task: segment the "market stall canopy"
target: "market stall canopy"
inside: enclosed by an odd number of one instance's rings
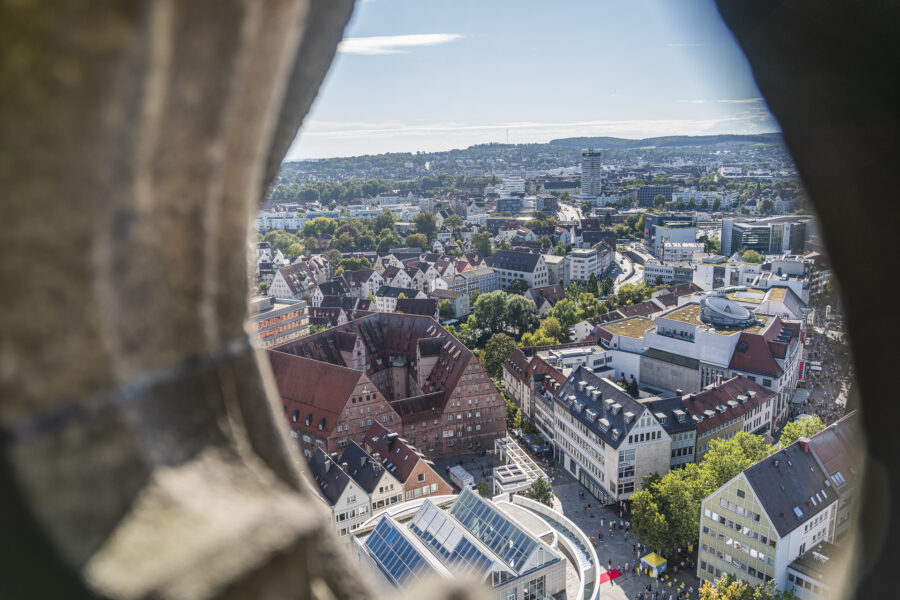
[[[658,569],[663,566],[667,563],[666,559],[660,556],[655,553],[651,553],[641,558],[642,562],[650,566]]]

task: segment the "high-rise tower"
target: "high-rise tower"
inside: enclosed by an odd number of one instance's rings
[[[601,154],[600,150],[592,149],[584,149],[582,153],[581,192],[583,196],[600,196],[601,190],[601,174],[602,170],[601,163]]]

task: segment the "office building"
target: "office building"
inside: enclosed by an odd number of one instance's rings
[[[250,326],[256,339],[262,347],[267,348],[273,347],[308,334],[309,330],[309,313],[307,303],[302,300],[284,300],[269,296],[252,298],[250,302]]]
[[[671,202],[673,194],[676,188],[672,185],[646,185],[637,188],[637,199],[639,207],[649,208],[654,206],[654,200],[657,195],[663,195],[666,202]]]
[[[602,179],[602,171],[601,154],[600,150],[592,149],[583,149],[581,155],[581,192],[582,196],[590,196],[597,197],[601,195]]]

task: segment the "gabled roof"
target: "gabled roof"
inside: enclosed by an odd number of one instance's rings
[[[438,312],[438,300],[431,298],[398,298],[396,306],[396,310],[401,313],[418,315],[434,317]]]
[[[743,474],[780,537],[785,536],[803,524],[839,498],[832,488],[825,485],[827,477],[811,453],[807,451],[796,441],[786,448],[758,462],[745,470]]]
[[[561,284],[556,284],[530,288],[526,293],[535,303],[539,308],[545,300],[549,303],[551,307],[566,297],[566,293]]]
[[[685,408],[692,414],[703,418],[696,426],[699,436],[721,424],[739,418],[743,418],[745,414],[764,404],[774,397],[775,393],[744,377],[737,376],[723,382],[719,385],[715,385],[696,394],[690,394],[684,399]]]
[[[365,490],[367,494],[372,494],[385,473],[385,468],[355,442],[350,440],[337,462],[342,465],[347,464],[347,472],[356,484]]]
[[[641,399],[638,401],[646,406],[665,430],[670,434],[680,433],[695,430],[697,426],[696,422],[686,408],[683,397],[673,396],[668,398],[653,398]]]
[[[503,369],[508,372],[514,377],[519,380],[527,383],[529,376],[529,363],[521,349],[516,347],[511,354],[503,364]]]
[[[777,378],[784,372],[776,361],[771,348],[764,336],[755,334],[741,333],[729,364],[730,369],[745,371]]]
[[[639,416],[644,410],[644,406],[614,384],[592,372],[582,365],[577,370],[572,372],[560,388],[555,397],[556,409],[569,411],[572,416],[583,424],[611,447],[618,448],[627,437],[628,432],[633,428]],[[600,392],[600,397],[595,399],[588,389],[589,385]],[[585,384],[582,390],[581,381]]]
[[[314,454],[308,461],[308,465],[311,477],[317,485],[319,493],[328,502],[330,506],[334,506],[338,501],[351,480],[348,474],[329,456],[321,448],[317,448]]]
[[[344,356],[340,350],[342,346],[352,348],[359,340],[365,348],[366,371],[370,375],[387,368],[396,357],[405,357],[412,367],[414,376],[418,378],[417,351],[419,341],[425,338],[441,338],[441,346],[437,359],[423,379],[421,396],[407,400],[413,404],[405,405],[406,400],[391,401],[391,405],[398,413],[402,410],[415,412],[419,409],[413,402],[435,393],[436,399],[429,399],[428,411],[434,406],[441,410],[447,396],[454,390],[466,366],[474,357],[473,353],[442,327],[431,317],[394,313],[378,313],[370,314],[328,330],[285,343],[277,348],[278,352],[300,356],[317,361],[307,365],[313,371],[325,371],[323,364],[344,365]],[[343,400],[349,397],[349,393],[344,393]],[[345,370],[355,373],[359,371]]]
[[[309,307],[309,315],[311,319],[313,318],[327,321],[330,326],[338,325],[342,315],[346,318],[346,314],[341,307],[328,307],[322,306],[320,307]]]
[[[410,297],[414,297],[418,294],[419,290],[412,288],[406,288],[383,285],[375,292],[375,297],[387,297],[398,298],[402,294],[408,298]]]
[[[346,282],[342,277],[339,277],[322,283],[318,286],[324,296],[342,296],[350,293],[350,290]]]
[[[491,266],[497,269],[511,270],[521,272],[526,272],[530,273],[534,271],[540,260],[540,254],[500,250],[492,258]]]
[[[323,363],[303,357],[268,349],[267,353],[283,408],[283,412],[291,429],[321,437],[327,437],[334,427],[347,400],[352,394],[362,374],[358,371],[334,364]]]
[[[345,271],[344,274],[345,277],[351,285],[358,285],[369,281],[376,272],[370,268],[364,267],[354,271]]]
[[[864,443],[861,430],[856,411],[852,411],[842,418],[811,437],[808,442],[809,449],[816,457],[831,481],[832,488],[836,488],[840,492],[852,487],[857,483],[861,470],[861,463],[863,459]]]
[[[425,460],[423,456],[403,438],[385,428],[380,423],[374,422],[365,434],[364,443],[369,450],[370,455],[379,454],[378,462],[404,485],[421,460]]]
[[[352,312],[356,307],[358,300],[357,298],[350,296],[345,296],[325,295],[320,305],[322,308],[340,308],[348,312]]]

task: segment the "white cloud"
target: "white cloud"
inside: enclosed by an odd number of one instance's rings
[[[721,103],[744,104],[755,103],[762,102],[764,98],[759,97],[755,98],[741,99],[728,99],[718,100],[717,102]]]
[[[388,36],[382,36],[347,38],[341,41],[338,47],[338,52],[346,54],[379,55],[405,53],[411,48],[438,45],[451,42],[464,36],[458,34],[435,33],[437,34],[419,34]]]

